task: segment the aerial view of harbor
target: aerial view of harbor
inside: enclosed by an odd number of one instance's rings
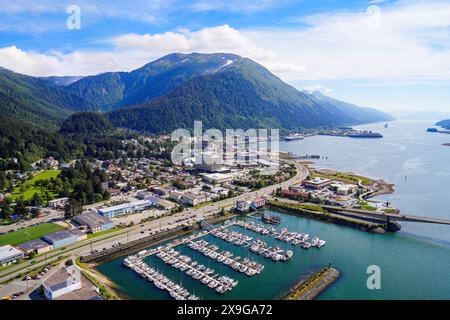
[[[269,317],[286,312],[305,317],[304,308],[313,308],[315,318],[324,310],[348,312],[358,305],[367,313],[375,310],[381,315],[386,302],[403,313],[400,300],[416,307],[425,302],[450,301],[450,89],[450,0],[242,0],[214,1],[196,0],[142,1],[0,0],[0,316],[18,301],[35,301],[35,312],[42,304],[63,306],[63,313],[88,310],[66,307],[72,301],[96,301],[90,306],[114,306],[123,312],[157,310],[181,319],[252,316]]]

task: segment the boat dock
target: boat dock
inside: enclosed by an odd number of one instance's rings
[[[250,245],[250,251],[262,255],[266,258],[270,258],[274,261],[286,261],[292,257],[293,253],[290,249],[285,251],[279,248],[267,248],[267,244],[260,240],[256,240],[251,243],[250,242],[253,238],[247,236],[239,233],[235,231],[229,231],[224,227],[211,230],[210,234],[218,238],[231,243],[238,246],[244,245],[247,249]]]
[[[296,232],[290,231],[286,228],[281,229],[279,232],[273,227],[267,228],[260,224],[256,224],[253,222],[236,221],[234,224],[235,225],[253,232],[258,233],[263,235],[267,235],[277,240],[292,244],[293,245],[298,245],[300,244],[303,248],[307,249],[311,247],[315,247],[319,248],[325,245],[326,241],[322,240],[317,237],[313,237],[310,241],[310,235],[306,233]]]
[[[191,294],[184,288],[180,285],[171,280],[159,272],[149,266],[139,258],[135,256],[130,256],[124,260],[124,265],[128,267],[137,273],[137,274],[151,282],[159,289],[167,291],[171,297],[177,300],[200,300],[196,295]]]
[[[216,291],[217,293],[222,294],[232,290],[239,282],[227,276],[217,274],[211,275],[214,271],[213,269],[209,269],[202,265],[198,265],[198,263],[187,256],[182,255],[177,251],[172,248],[166,248],[158,253],[157,257],[174,268],[180,269],[180,271],[184,272],[189,276]]]
[[[219,262],[220,263],[225,265],[248,276],[253,276],[259,274],[263,271],[264,267],[263,265],[251,260],[247,258],[241,259],[241,257],[235,257],[231,252],[227,251],[218,252],[219,247],[215,245],[211,245],[207,241],[201,240],[195,242],[189,242],[188,247],[203,254],[203,255]]]

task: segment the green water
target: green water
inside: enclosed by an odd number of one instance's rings
[[[238,227],[232,229],[266,241],[272,246],[277,245],[284,249],[288,248],[294,251],[294,257],[287,262],[274,262],[252,253],[248,249],[232,245],[220,239],[209,236],[203,238],[209,242],[217,244],[222,250],[230,250],[236,255],[245,256],[265,264],[265,269],[261,274],[253,277],[248,277],[194,251],[184,245],[176,249],[190,256],[200,263],[213,268],[218,272],[239,280],[238,286],[232,291],[222,296],[176,269],[166,265],[155,256],[147,258],[147,262],[203,299],[276,299],[298,280],[330,262],[342,272],[342,277],[331,287],[321,295],[319,299],[450,299],[449,269],[450,265],[450,248],[446,245],[409,238],[400,234],[389,234],[379,235],[371,234],[347,227],[302,218],[277,212],[282,216],[282,224],[276,228],[288,227],[290,230],[306,232],[326,240],[327,244],[320,249],[312,248],[306,251],[299,246],[293,246],[267,236],[263,236]],[[98,270],[110,278],[121,287],[121,291],[131,299],[169,299],[168,295],[123,266],[122,258],[99,266]],[[366,270],[369,265],[378,265],[381,269],[381,290],[369,290],[366,284],[368,276]]]

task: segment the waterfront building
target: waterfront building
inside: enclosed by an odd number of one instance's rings
[[[115,226],[114,222],[107,218],[93,211],[87,211],[75,217],[74,221],[80,225],[86,226],[91,233],[95,233],[111,229]]]
[[[60,248],[69,245],[78,241],[78,236],[75,234],[69,231],[65,230],[61,230],[45,235],[42,239],[49,243],[53,245],[54,249]]]
[[[98,209],[98,213],[104,217],[111,218],[115,217],[115,216],[128,214],[136,212],[140,212],[148,208],[153,204],[151,201],[147,200],[141,200],[133,202],[105,208]]]
[[[311,180],[306,180],[302,183],[304,187],[312,189],[322,189],[326,187],[331,185],[332,181],[332,180],[320,177],[317,177]]]
[[[35,252],[36,254],[40,254],[53,250],[53,245],[46,242],[41,239],[34,239],[18,245],[18,248],[28,254]]]
[[[265,202],[266,202],[264,198],[260,197],[259,197],[255,199],[254,199],[251,204],[252,208],[257,210],[265,206]]]
[[[0,246],[0,266],[5,266],[20,261],[24,256],[24,252],[10,245]]]
[[[249,211],[250,207],[250,201],[246,200],[238,200],[236,204],[236,210],[242,213]]]
[[[61,198],[48,201],[48,207],[52,208],[53,209],[61,209],[65,207],[69,200],[69,198],[65,197],[63,198]]]

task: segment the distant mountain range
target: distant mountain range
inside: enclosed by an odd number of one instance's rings
[[[38,78],[22,75],[0,68],[0,112],[35,126],[46,128],[58,128],[73,112],[88,111],[96,111],[104,113],[105,119],[109,119],[114,126],[153,133],[167,133],[177,128],[192,128],[194,120],[202,120],[205,128],[212,127],[220,129],[229,128],[280,128],[288,130],[296,130],[304,128],[329,127],[392,120],[389,115],[373,109],[363,108],[327,97],[317,92],[311,94],[299,91],[285,83],[265,68],[251,60],[231,54],[171,54],[148,64],[131,72],[113,72],[87,77],[56,77]],[[81,121],[84,116],[93,117],[86,114],[74,119]]]
[[[436,124],[436,125],[446,129],[449,130],[450,130],[450,119],[446,120],[443,120],[437,123]]]

